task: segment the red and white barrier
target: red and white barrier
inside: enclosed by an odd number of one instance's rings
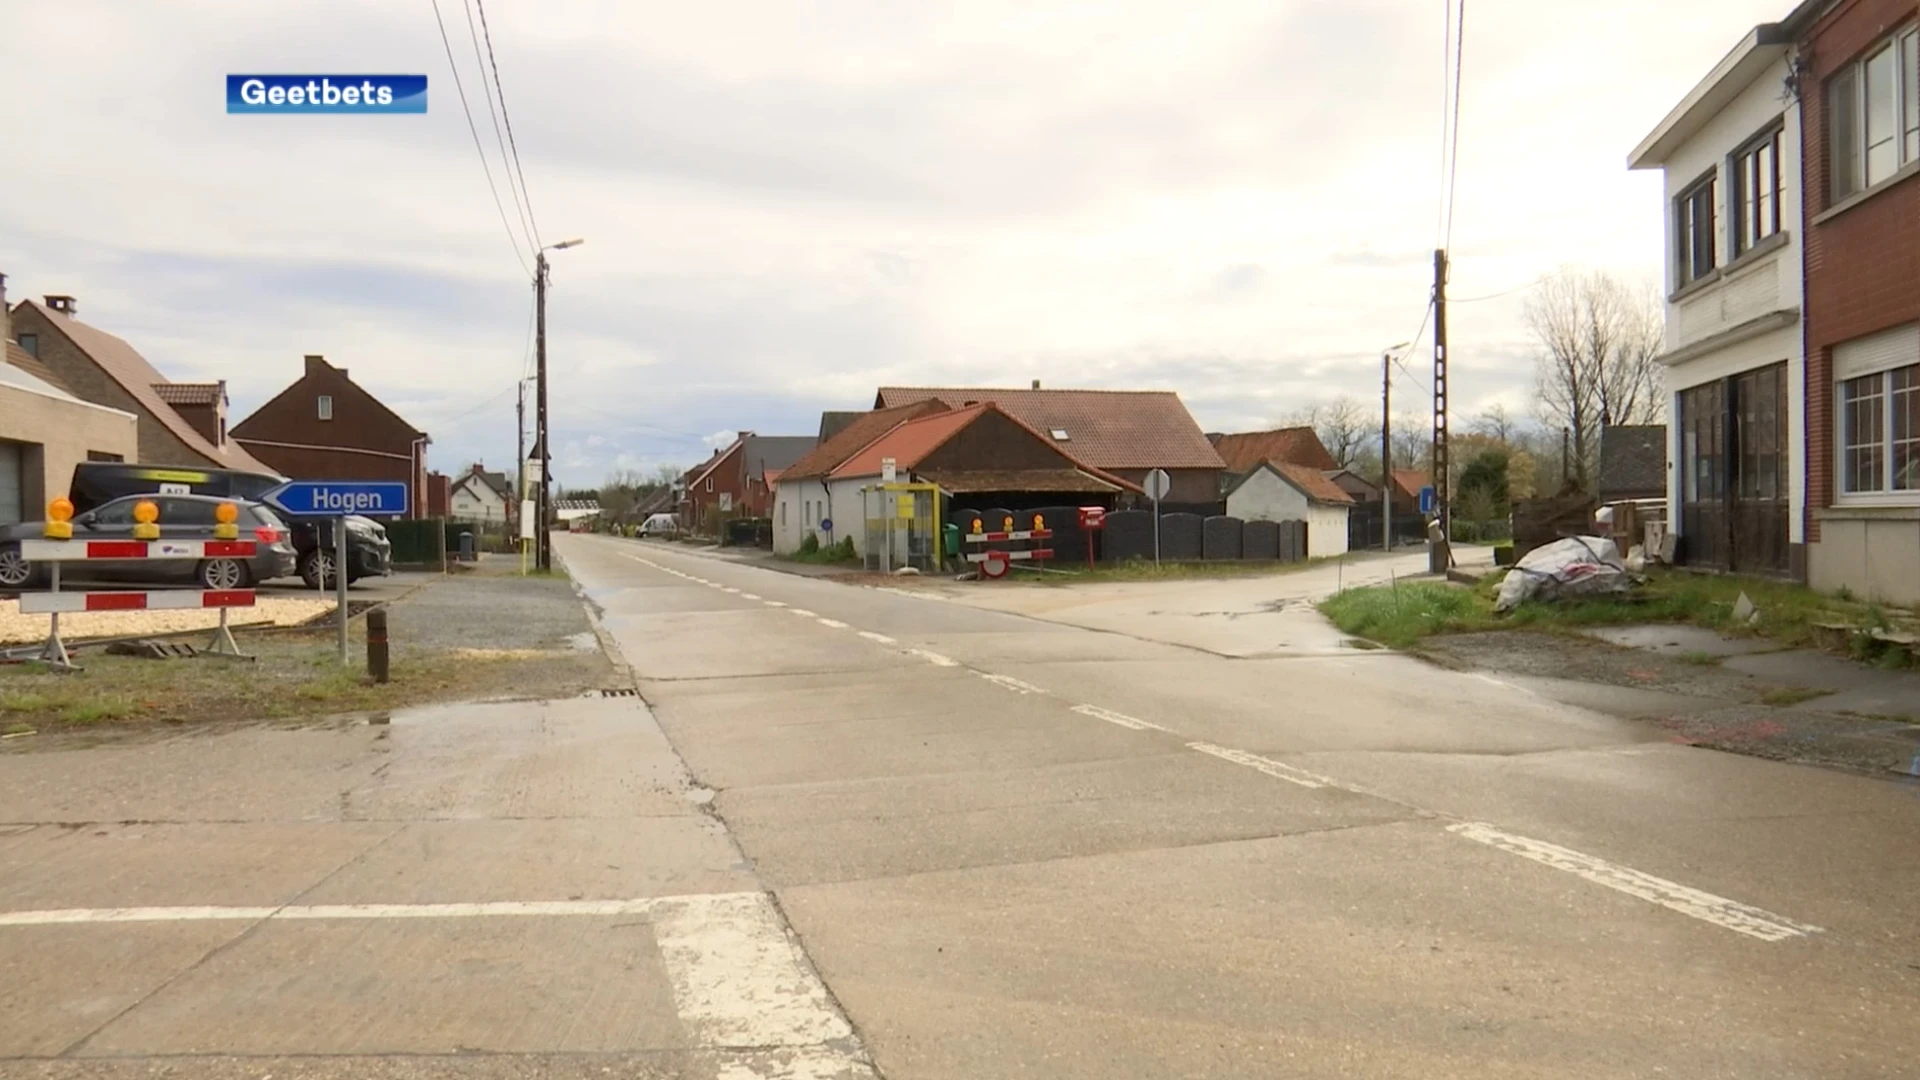
[[[186,590],[92,592],[57,592],[22,594],[19,599],[19,611],[23,614],[45,614],[153,610],[207,610],[255,606],[256,595],[253,589],[196,591]]]
[[[1050,561],[1056,553],[1049,547],[1019,549],[994,549],[964,554],[964,560],[971,564],[979,564],[982,576],[992,579],[1002,578],[1009,572],[1013,561]],[[964,537],[967,543],[1008,543],[1031,542],[1052,539],[1053,531],[1043,527],[1029,530],[969,533]],[[1036,514],[1035,522],[1040,524],[1041,520]]]
[[[218,558],[252,558],[256,551],[256,540],[73,540],[27,539],[20,542],[21,556],[28,561],[51,563],[99,560],[160,559],[200,560]]]

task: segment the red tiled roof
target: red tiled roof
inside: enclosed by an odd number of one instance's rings
[[[882,387],[877,394],[876,407],[887,408],[934,399],[956,409],[972,403],[991,402],[1008,415],[1049,437],[1054,430],[1064,430],[1069,438],[1061,446],[1083,462],[1103,470],[1162,468],[1185,469],[1221,469],[1223,462],[1176,394],[1168,391],[1136,391],[969,388]]]
[[[1351,495],[1331,480],[1321,470],[1304,465],[1290,462],[1273,461],[1269,463],[1284,477],[1292,483],[1311,499],[1319,502],[1342,505],[1353,504]]]
[[[901,470],[910,470],[954,435],[969,425],[986,411],[989,406],[974,406],[911,419],[897,425],[850,457],[832,471],[831,476],[838,478],[880,475],[883,459],[892,458]]]
[[[1395,488],[1409,497],[1417,499],[1422,488],[1431,485],[1431,479],[1425,471],[1396,469],[1392,474]]]
[[[1231,473],[1248,473],[1263,461],[1288,462],[1303,465],[1319,470],[1331,470],[1339,467],[1311,427],[1294,427],[1267,431],[1223,435],[1213,445]]]
[[[1090,471],[1072,468],[995,471],[989,470],[934,471],[920,474],[924,479],[937,485],[950,494],[1002,492],[1113,493],[1132,489],[1111,478],[1105,478]]]
[[[124,340],[33,301],[25,300],[22,305],[29,305],[85,353],[151,416],[186,446],[218,467],[274,475],[279,473],[252,456],[233,439],[223,447],[216,447],[155,392],[154,385],[166,383],[164,376]]]
[[[945,411],[945,406],[936,401],[921,401],[908,405],[860,413],[856,418],[790,466],[781,475],[782,482],[826,476],[849,458],[902,422],[919,416]]]
[[[172,404],[199,405],[217,405],[224,391],[221,383],[179,383],[163,382],[154,384],[152,388],[162,401]]]

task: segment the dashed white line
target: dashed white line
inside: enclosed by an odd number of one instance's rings
[[[943,655],[919,648],[910,648],[906,650],[907,654],[918,657],[940,667],[958,667],[958,662]]]
[[[817,618],[817,614],[807,609],[799,608],[786,608],[790,613],[800,617],[811,618]]]
[[[1748,936],[1771,942],[1822,932],[1820,928],[1553,844],[1504,832],[1482,822],[1465,822],[1448,826],[1449,832],[1576,875],[1595,883]]]
[[[877,643],[885,645],[893,645],[897,643],[895,639],[886,635],[870,631],[858,631],[858,636]]]
[[[1132,717],[1097,706],[1088,704],[1079,704],[1071,707],[1071,711],[1108,722],[1130,730],[1152,730],[1166,732],[1168,729],[1148,721]]]
[[[783,602],[775,600],[764,600],[763,603],[772,608],[786,608],[788,605]]]
[[[751,593],[742,592],[741,594],[742,598],[747,600],[758,601],[762,599],[759,595]]]
[[[1267,775],[1307,788],[1342,787],[1339,783],[1329,778],[1315,774],[1243,751],[1202,742],[1187,743],[1189,748],[1230,762],[1252,768]]]
[[[1023,695],[1030,694],[1045,694],[1046,690],[1010,676],[981,671],[973,671],[974,675],[1003,688]]]
[[[737,588],[733,587],[722,587],[721,591],[725,593],[738,595],[741,591]]]
[[[819,624],[830,628],[839,629],[845,629],[849,628],[847,623],[834,619],[821,617],[816,620]]]

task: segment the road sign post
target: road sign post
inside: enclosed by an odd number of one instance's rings
[[[1156,566],[1160,565],[1161,557],[1160,530],[1160,509],[1161,501],[1170,491],[1170,476],[1164,469],[1156,468],[1149,471],[1145,477],[1144,490],[1153,502],[1154,512],[1154,558]]]
[[[304,517],[326,516],[332,519],[334,553],[331,563],[336,585],[338,651],[341,664],[348,663],[348,563],[347,522],[348,516],[405,517],[409,510],[409,485],[402,482],[374,481],[290,481],[266,492],[261,500],[291,516]],[[324,538],[315,551],[317,587],[325,593]]]

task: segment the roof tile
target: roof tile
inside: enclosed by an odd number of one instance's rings
[[[1267,431],[1222,435],[1213,445],[1231,473],[1244,473],[1258,467],[1262,461],[1290,462],[1321,470],[1336,470],[1339,466],[1311,427],[1292,427]]]
[[[1007,414],[1045,435],[1060,429],[1069,436],[1063,445],[1082,461],[1101,469],[1221,469],[1224,463],[1178,397],[1170,391],[900,387],[881,387],[876,400],[877,407],[891,407],[934,399],[954,408],[990,401]]]

